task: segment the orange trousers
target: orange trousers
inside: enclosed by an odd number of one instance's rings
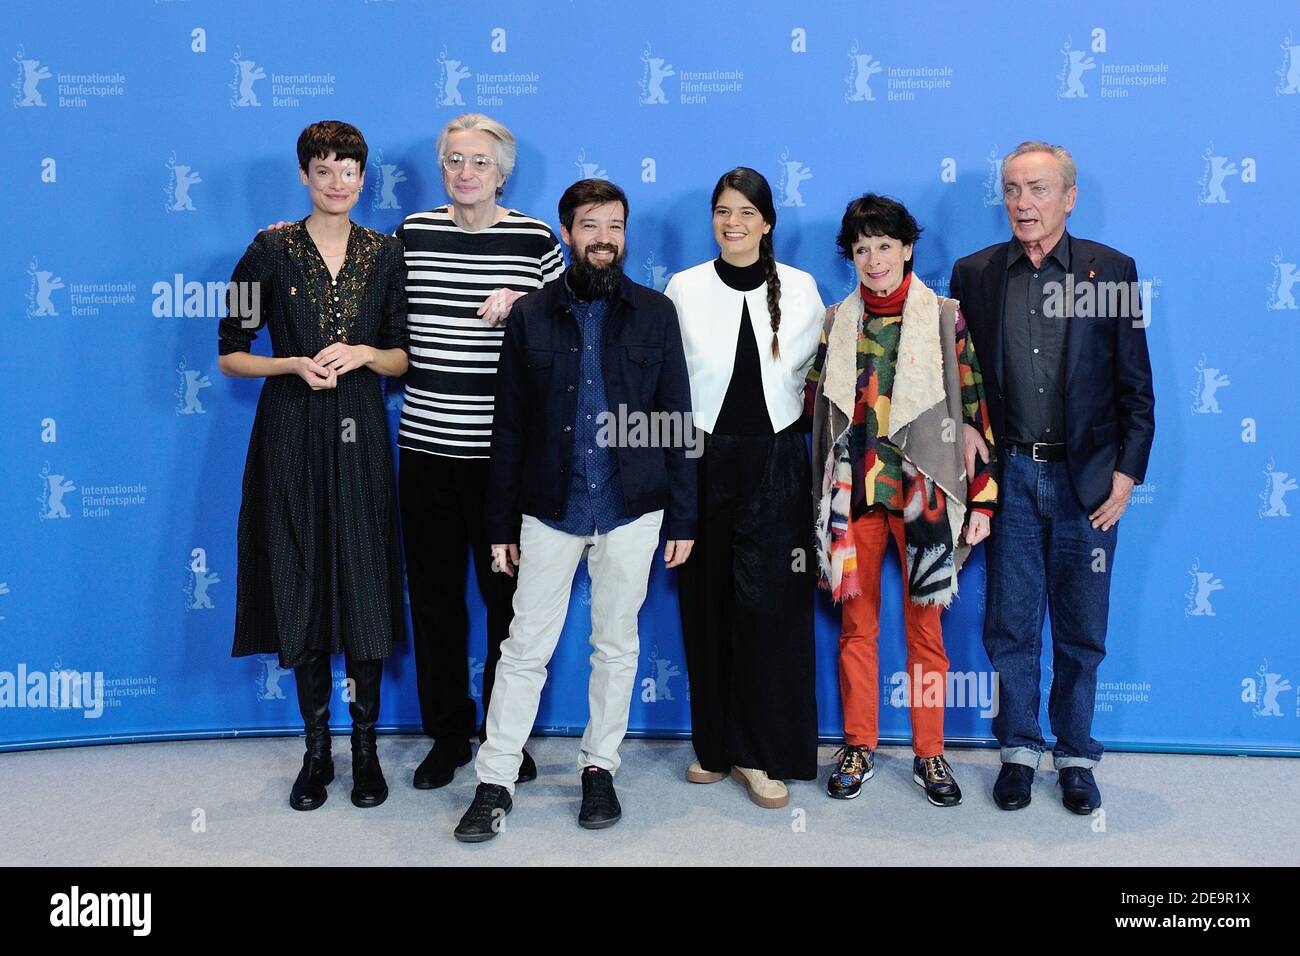
[[[843,601],[839,664],[840,686],[847,744],[875,749],[878,742],[878,711],[880,695],[878,642],[881,593],[880,573],[891,536],[895,541],[906,587],[907,582],[903,517],[876,506],[850,524],[862,592]],[[913,604],[904,593],[904,615],[908,701],[910,706],[914,753],[921,757],[937,756],[944,751],[944,711],[948,663],[942,637],[941,606]]]

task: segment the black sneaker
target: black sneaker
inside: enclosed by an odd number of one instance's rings
[[[612,776],[609,771],[593,766],[586,766],[581,775],[583,797],[578,820],[580,826],[587,829],[599,829],[613,826],[621,817],[621,808],[615,792]]]
[[[943,807],[960,805],[961,799],[961,792],[952,774],[951,768],[943,754],[931,758],[914,757],[914,781],[925,789],[928,800],[933,805]]]
[[[502,786],[485,783],[479,783],[473,801],[454,830],[454,837],[461,842],[473,843],[489,841],[504,827],[504,818],[512,810],[512,800],[508,790]]]
[[[828,795],[833,798],[842,799],[852,799],[858,796],[863,783],[874,775],[874,753],[864,746],[846,745],[835,754],[836,767],[831,773],[827,787]]]

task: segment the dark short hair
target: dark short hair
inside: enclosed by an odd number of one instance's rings
[[[923,230],[903,204],[891,198],[867,192],[847,205],[836,241],[840,254],[849,261],[853,258],[853,247],[861,236],[886,236],[894,239],[905,245],[914,245]]]
[[[337,160],[354,159],[364,171],[368,154],[368,147],[360,131],[353,125],[338,120],[326,120],[311,124],[302,131],[297,142],[297,152],[300,168],[306,172],[311,159],[328,159],[332,153]]]
[[[599,205],[616,201],[622,204],[625,221],[628,216],[628,203],[625,193],[616,185],[606,179],[590,178],[577,181],[567,188],[559,200],[558,211],[561,223],[567,231],[572,228],[576,212],[579,207],[587,205]]]

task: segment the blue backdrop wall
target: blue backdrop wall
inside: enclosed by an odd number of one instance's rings
[[[135,2],[17,2],[6,5],[2,37],[11,54],[12,102],[1,106],[7,218],[0,283],[4,323],[0,511],[0,747],[298,730],[293,680],[271,657],[231,660],[236,522],[247,439],[260,382],[224,380],[215,366],[221,283],[258,227],[307,213],[293,142],[308,121],[341,117],[361,127],[372,150],[358,222],[390,232],[406,214],[444,202],[433,142],[441,125],[462,111],[484,110],[514,128],[521,153],[505,202],[551,223],[562,188],[582,175],[608,176],[629,192],[629,273],[661,289],[673,272],[714,256],[707,197],[720,172],[742,163],[764,171],[779,195],[778,258],[815,274],[827,303],[844,297],[854,280],[832,245],[845,201],[869,188],[902,198],[927,230],[916,250],[919,274],[942,293],[954,259],[1007,236],[995,160],[1025,138],[1042,138],[1072,148],[1081,172],[1071,231],[1133,254],[1145,282],[1159,426],[1149,472],[1120,526],[1108,656],[1102,667],[1095,733],[1114,748],[1300,753],[1299,536],[1299,264],[1300,4],[1265,4],[1228,14],[1210,3],[1060,5],[707,3],[423,3],[410,0]],[[632,732],[670,736],[688,728],[688,692],[672,575],[657,568],[641,619],[642,653]],[[979,639],[985,574],[977,551],[944,626],[955,679],[950,738],[988,741],[991,673]],[[542,731],[575,732],[585,723],[589,583],[582,569],[537,725]],[[882,628],[882,730],[895,740],[909,735],[895,674],[903,669],[899,573],[888,566]],[[823,734],[840,733],[836,664],[837,613],[819,598],[818,693]],[[409,641],[388,663],[382,726],[419,726]],[[484,628],[476,615],[470,653],[482,667]],[[388,402],[395,423],[401,383],[391,382]]]

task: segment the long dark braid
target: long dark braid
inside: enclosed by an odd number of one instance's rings
[[[770,229],[759,241],[759,260],[763,267],[767,291],[767,303],[772,333],[771,351],[774,358],[779,357],[778,332],[781,320],[780,305],[780,284],[772,237],[776,226],[777,216],[770,185],[762,175],[752,168],[741,166],[723,175],[716,185],[711,198],[711,209],[717,206],[719,197],[726,188],[735,189],[752,202]]]
[[[767,304],[772,332],[771,351],[773,358],[779,358],[779,350],[778,333],[781,320],[780,301],[781,285],[770,232],[760,239],[759,252],[759,260],[763,267],[767,291]]]

